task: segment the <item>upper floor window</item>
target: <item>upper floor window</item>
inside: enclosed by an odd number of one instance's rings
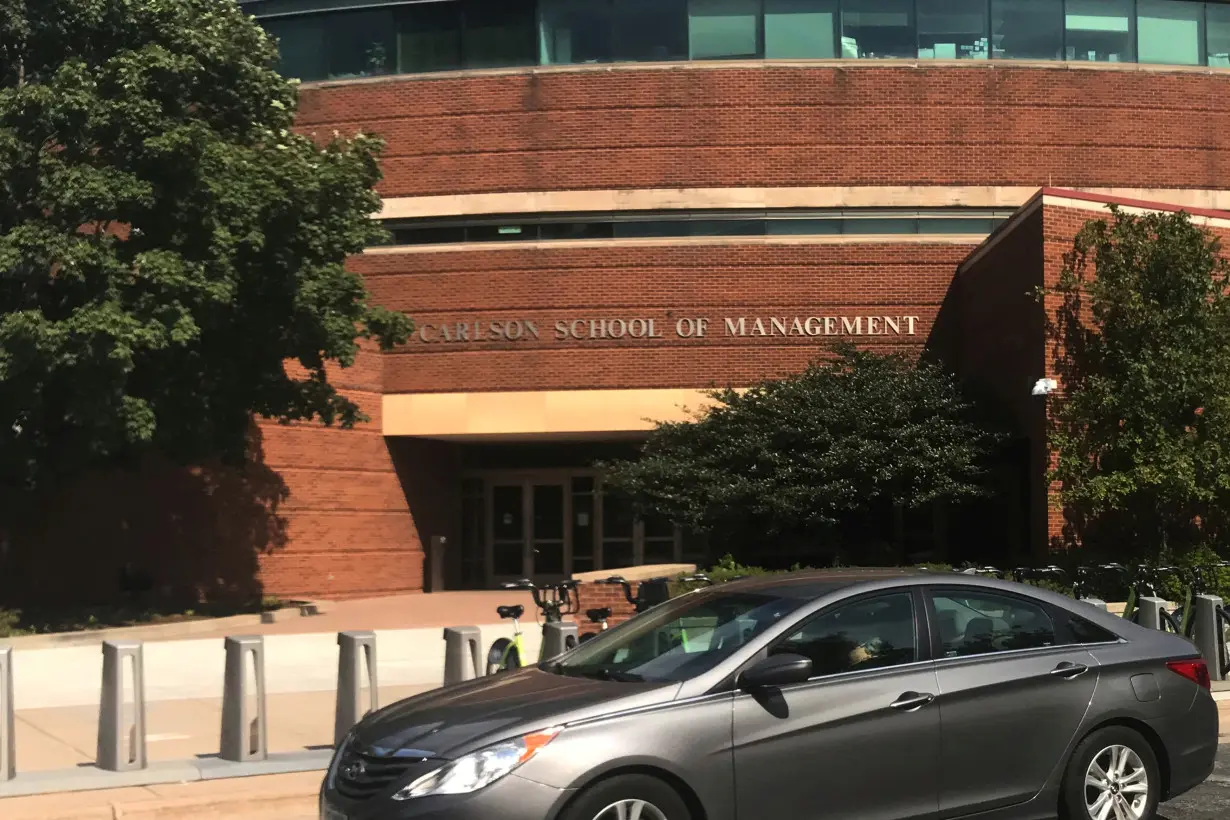
[[[353,0],[357,7],[320,11],[321,0],[264,0],[250,5],[269,31],[280,40],[283,73],[307,80],[462,69],[586,63],[763,58],[778,59],[890,58],[951,60],[1022,59],[1230,66],[1230,3],[1183,0],[429,0]]]

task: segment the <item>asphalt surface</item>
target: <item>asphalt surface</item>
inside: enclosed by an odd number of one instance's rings
[[[1230,744],[1223,743],[1219,749],[1214,774],[1201,786],[1161,806],[1159,812],[1159,820],[1227,820],[1230,816]]]

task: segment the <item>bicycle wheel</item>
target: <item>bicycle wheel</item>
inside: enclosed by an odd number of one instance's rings
[[[488,653],[486,674],[491,675],[503,671],[520,668],[521,664],[520,654],[516,646],[510,638],[500,638],[493,642]]]

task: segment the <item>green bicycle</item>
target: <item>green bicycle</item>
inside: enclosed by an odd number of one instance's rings
[[[503,584],[502,589],[530,590],[535,605],[542,614],[542,629],[545,637],[547,624],[563,622],[564,616],[575,614],[579,610],[578,581],[570,580],[538,586],[527,578],[515,582]],[[492,643],[487,656],[487,675],[520,668],[524,665],[525,651],[519,620],[524,614],[524,605],[497,606],[497,613],[502,620],[512,620],[514,635],[510,638],[500,638]],[[577,641],[575,635],[568,635],[565,644],[565,652],[575,648]],[[546,644],[545,639],[540,645],[538,662],[545,661]]]

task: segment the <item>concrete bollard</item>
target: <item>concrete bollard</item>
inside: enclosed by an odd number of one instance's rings
[[[267,758],[267,720],[263,644],[263,638],[259,636],[240,636],[225,638],[226,657],[220,749],[220,758],[235,762],[261,761]],[[250,657],[255,675],[255,693],[247,692],[247,664]],[[255,714],[250,713],[248,694],[255,695]]]
[[[97,743],[97,767],[104,770],[118,772],[145,769],[147,762],[144,679],[143,674],[143,647],[139,641],[104,641],[102,645],[103,658],[102,681]],[[125,670],[131,668],[132,702],[125,703]]]
[[[1104,611],[1108,611],[1108,605],[1104,600],[1096,598],[1081,598],[1080,601],[1087,604],[1095,607]]]
[[[1207,663],[1211,679],[1220,681],[1225,679],[1222,663],[1224,649],[1222,624],[1218,614],[1223,605],[1223,600],[1218,596],[1199,594],[1193,598],[1193,614],[1194,620],[1193,637],[1196,645]]]
[[[15,717],[12,654],[12,647],[0,647],[0,783],[13,779],[16,775]]]
[[[547,623],[544,628],[542,657],[547,660],[563,654],[571,648],[576,647],[578,636],[578,625],[573,622]]]
[[[334,745],[339,745],[353,726],[367,714],[378,708],[378,689],[375,633],[371,631],[347,631],[338,634],[339,658],[336,701]],[[363,698],[363,685],[366,678],[369,698]]]
[[[1163,629],[1161,613],[1167,604],[1162,598],[1146,596],[1138,599],[1137,604],[1137,610],[1139,614],[1137,621],[1139,625],[1152,629],[1159,630]]]
[[[443,635],[446,645],[444,680],[445,686],[479,677],[482,669],[481,632],[476,626],[445,627]]]

